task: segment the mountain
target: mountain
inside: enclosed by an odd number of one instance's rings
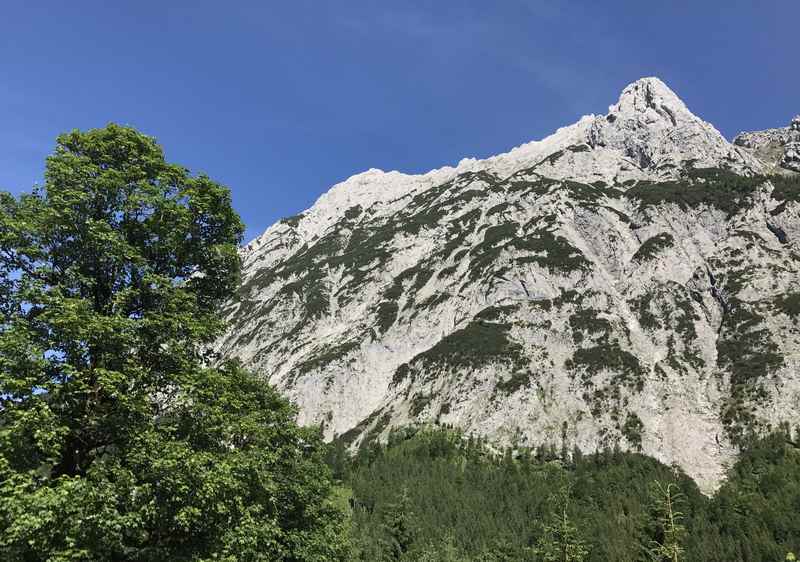
[[[659,79],[646,77],[626,87],[606,115],[590,115],[548,137],[484,160],[469,159],[419,176],[371,169],[332,187],[307,212],[278,222],[243,249],[243,283],[223,312],[231,327],[215,349],[262,374],[298,405],[300,423],[323,425],[327,438],[337,435],[353,445],[384,436],[392,427],[421,423],[451,424],[505,445],[576,447],[586,452],[617,445],[681,466],[705,491],[715,490],[748,434],[800,419],[800,274],[800,175],[798,171],[798,118],[788,128],[741,134],[733,144],[697,116]]]

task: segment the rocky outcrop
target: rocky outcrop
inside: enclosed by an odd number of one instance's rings
[[[734,139],[733,144],[747,150],[761,162],[763,169],[778,171],[800,172],[800,116],[796,116],[787,127],[747,133],[742,133]]]
[[[279,222],[243,249],[243,284],[224,312],[232,327],[216,347],[269,379],[298,404],[301,423],[321,424],[328,438],[338,435],[356,446],[407,423],[451,423],[504,444],[577,446],[586,451],[617,444],[683,467],[706,491],[716,488],[746,433],[800,418],[800,341],[795,303],[800,296],[800,185],[792,174],[771,177],[777,163],[764,157],[764,147],[778,141],[783,152],[790,132],[741,134],[733,145],[697,116],[659,79],[645,78],[627,87],[606,115],[588,116],[548,137],[485,160],[469,160],[419,176],[371,170],[336,185],[303,214]]]
[[[800,116],[796,116],[790,125],[789,130],[789,135],[790,140],[784,144],[784,153],[780,165],[784,168],[800,173]]]

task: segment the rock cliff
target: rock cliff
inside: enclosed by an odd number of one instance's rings
[[[504,444],[577,446],[586,451],[617,444],[681,466],[708,492],[716,488],[747,433],[800,419],[800,274],[800,181],[797,144],[800,120],[783,129],[743,134],[730,144],[714,127],[694,115],[662,81],[647,77],[628,86],[606,115],[589,115],[547,137],[485,160],[471,159],[418,176],[372,169],[334,186],[304,213],[278,222],[243,249],[244,277],[238,296],[223,311],[232,326],[216,348],[269,379],[298,404],[300,423],[322,424],[327,437],[338,435],[355,445],[385,435],[392,427],[415,423],[449,423]]]

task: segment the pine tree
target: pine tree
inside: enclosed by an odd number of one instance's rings
[[[654,562],[679,562],[682,558],[685,550],[683,545],[686,537],[686,529],[683,524],[684,514],[679,508],[685,501],[676,484],[670,482],[666,484],[660,481],[656,481],[651,485],[652,517],[655,537],[646,548],[647,553]]]
[[[580,535],[577,528],[572,521],[569,514],[569,505],[571,493],[571,486],[565,479],[558,492],[550,501],[553,506],[550,520],[544,527],[543,533],[533,550],[538,557],[545,562],[581,562],[585,559],[589,552],[585,542]]]
[[[383,529],[385,545],[384,553],[391,560],[400,560],[407,554],[414,544],[416,536],[416,532],[410,498],[408,493],[408,489],[403,487],[397,500],[393,503],[387,506],[383,516]]]
[[[463,554],[457,548],[455,539],[452,532],[447,532],[442,540],[433,544],[429,544],[419,552],[413,552],[410,557],[416,562],[464,562],[467,560]]]

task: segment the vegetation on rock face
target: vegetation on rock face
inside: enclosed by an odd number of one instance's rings
[[[789,176],[777,175],[769,178],[774,187],[772,194],[773,198],[778,200],[800,202],[800,175],[793,175]]]
[[[334,345],[315,351],[312,357],[298,364],[292,371],[291,376],[295,378],[318,369],[326,366],[342,358],[348,354],[359,348],[359,341],[350,341],[338,345]]]
[[[340,445],[332,445],[330,458],[335,473],[346,487],[352,508],[352,560],[456,560],[462,562],[568,560],[591,562],[671,561],[748,562],[791,560],[787,555],[800,552],[800,518],[796,515],[800,499],[800,452],[785,427],[766,439],[751,442],[731,471],[728,480],[712,498],[702,496],[692,481],[678,470],[641,455],[609,449],[593,454],[553,447],[498,452],[483,441],[443,429],[407,429],[391,434],[388,445],[372,443],[350,461]]]
[[[388,300],[379,303],[377,310],[377,327],[380,334],[384,334],[395,322],[399,311],[399,306],[395,300]]]
[[[62,135],[47,162],[45,187],[17,198],[0,193],[0,513],[0,557],[4,560],[335,560],[342,554],[341,514],[329,502],[330,482],[317,435],[294,424],[295,410],[271,388],[231,362],[214,369],[203,350],[222,330],[217,310],[238,283],[239,260],[236,249],[244,228],[231,206],[229,191],[205,176],[191,177],[186,169],[166,162],[157,142],[131,129],[110,124],[107,128]]]
[[[766,179],[762,176],[745,177],[726,170],[714,168],[690,170],[684,180],[655,183],[643,181],[625,192],[625,197],[637,201],[641,209],[660,204],[677,204],[681,209],[696,208],[704,204],[719,209],[731,216],[747,205],[749,200]]]
[[[763,383],[768,376],[784,364],[784,358],[779,352],[777,344],[771,340],[770,333],[762,324],[764,318],[748,303],[733,301],[731,311],[721,329],[717,343],[718,365],[730,375],[730,398],[722,407],[722,420],[731,439],[739,444],[752,432],[758,429],[753,412],[755,407],[764,397]]]
[[[529,255],[521,257],[516,260],[519,264],[532,263],[538,263],[543,267],[558,272],[569,273],[575,271],[584,271],[590,269],[590,263],[580,250],[574,246],[565,238],[548,230],[542,229],[531,234],[523,241],[515,245],[515,248],[535,253],[537,255]]]
[[[526,361],[520,345],[512,340],[508,336],[511,325],[506,323],[490,321],[484,318],[477,318],[465,327],[446,336],[430,349],[418,355],[408,363],[398,367],[392,384],[398,384],[410,375],[414,381],[417,373],[431,375],[443,369],[475,369],[493,362],[505,363],[518,367],[524,366]]]
[[[752,309],[752,305],[742,302],[735,302],[731,312],[726,319],[717,343],[718,361],[721,367],[729,370],[731,374],[731,384],[735,386],[757,382],[770,374],[783,364],[783,357],[777,353],[778,347],[770,338],[769,333],[761,324],[765,318]]]
[[[618,342],[603,339],[594,345],[576,350],[571,360],[568,360],[567,365],[568,369],[580,370],[587,376],[597,375],[605,369],[614,374],[614,381],[642,390],[644,371],[637,358],[627,351],[621,348]]]
[[[646,261],[651,260],[658,256],[659,252],[664,249],[671,248],[674,244],[674,239],[672,235],[668,233],[661,233],[645,241],[634,254],[632,258],[633,261]]]
[[[295,228],[299,225],[300,221],[303,217],[302,213],[294,216],[286,217],[280,220],[280,223],[284,224],[293,228]]]
[[[643,428],[644,428],[642,421],[636,413],[628,412],[625,422],[622,428],[622,434],[633,447],[638,450],[641,450]]]
[[[573,296],[578,307],[569,319],[573,340],[578,347],[564,365],[571,374],[579,379],[583,390],[583,397],[589,404],[592,415],[599,417],[608,414],[615,421],[616,429],[621,430],[619,419],[621,402],[624,398],[623,389],[633,392],[641,392],[644,386],[645,370],[636,356],[624,349],[614,335],[611,322],[599,316],[600,311],[579,306],[587,295]],[[609,377],[602,377],[603,373],[608,373]]]
[[[791,318],[796,323],[800,315],[800,292],[790,292],[779,296],[775,300],[775,304],[776,308]]]
[[[512,394],[527,386],[531,380],[532,373],[528,370],[514,371],[509,378],[505,380],[498,381],[495,386],[495,390],[503,394]]]

